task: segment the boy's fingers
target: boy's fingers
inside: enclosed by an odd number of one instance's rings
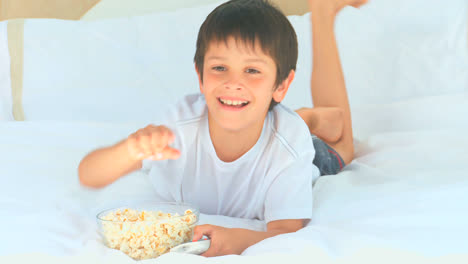
[[[194,235],[192,241],[193,242],[200,240],[204,235],[210,238],[211,241],[210,246],[207,251],[206,251],[200,256],[209,257],[218,256],[218,246],[216,245],[216,241],[215,234],[214,234],[217,227],[212,225],[206,224],[208,225],[204,225],[196,226],[194,229]]]
[[[167,150],[164,151],[165,155],[166,155],[167,159],[177,159],[179,158],[181,154],[179,150],[172,148],[168,147]]]
[[[162,126],[155,126],[149,125],[143,129],[141,129],[129,136],[129,142],[128,146],[130,155],[135,158],[140,160],[147,159],[159,160],[168,159],[178,159],[181,153],[177,150],[168,146],[175,141],[175,136],[169,128]]]
[[[206,224],[208,225],[200,225],[195,227],[194,229],[194,233],[192,241],[194,242],[199,240],[205,235],[209,237],[211,237],[213,231],[213,227],[214,226]]]
[[[215,248],[216,247],[214,247],[210,245],[210,246],[207,251],[206,251],[202,254],[201,255],[201,256],[206,257],[211,257],[218,256],[217,252]]]
[[[203,237],[203,234],[201,233],[197,233],[195,231],[192,239],[192,242],[195,242],[199,240]]]
[[[147,137],[140,137],[138,140],[139,146],[141,151],[145,156],[146,157],[152,154],[150,139]]]
[[[155,152],[151,157],[151,159],[156,160],[174,159],[178,159],[180,156],[180,151],[178,150],[167,146],[166,148],[159,152]]]
[[[166,147],[174,142],[175,138],[175,137],[171,130],[168,129],[164,127],[160,127],[156,132],[152,134],[151,138],[151,142],[153,150],[153,152],[157,153],[159,152],[163,152]]]

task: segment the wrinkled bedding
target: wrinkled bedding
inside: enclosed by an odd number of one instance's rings
[[[375,253],[393,258],[441,258],[457,255],[462,257],[468,255],[468,229],[466,224],[468,217],[468,179],[466,170],[468,122],[468,93],[434,96],[381,105],[368,105],[353,109],[354,131],[356,142],[356,159],[337,175],[318,178],[314,186],[314,215],[308,226],[298,232],[270,238],[250,247],[240,256],[227,256],[209,259],[198,256],[170,253],[152,261],[156,263],[172,263],[176,261],[229,263],[251,261],[257,263],[272,260],[278,261],[284,259],[333,261],[337,258],[373,258]],[[122,253],[103,246],[97,231],[95,215],[101,210],[125,201],[151,200],[153,191],[146,175],[137,171],[98,191],[80,186],[77,177],[77,167],[82,157],[91,149],[115,143],[142,125],[137,123],[70,122],[53,121],[0,122],[0,204],[1,234],[0,259],[22,261],[43,259],[48,262],[73,261],[80,263],[98,260],[128,263],[133,261]],[[265,225],[260,221],[202,214],[199,222],[264,231]]]

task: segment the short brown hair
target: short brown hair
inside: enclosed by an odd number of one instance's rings
[[[213,41],[226,41],[230,36],[241,40],[253,46],[257,40],[264,53],[270,56],[275,62],[277,71],[276,74],[275,86],[281,84],[288,76],[291,70],[296,70],[296,66],[298,54],[297,36],[292,26],[287,18],[281,11],[266,0],[232,0],[222,4],[213,10],[207,17],[201,26],[198,35],[194,60],[195,65],[200,75],[201,81],[203,81],[203,76],[204,58],[209,45]],[[273,100],[269,110],[279,103]]]

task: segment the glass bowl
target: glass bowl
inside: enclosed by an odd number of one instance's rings
[[[199,217],[199,209],[189,204],[179,203],[144,202],[137,205],[122,206],[105,210],[96,215],[99,230],[105,245],[111,248],[120,250],[132,258],[136,260],[155,258],[169,251],[171,248],[184,243],[192,241],[194,227],[197,225]]]

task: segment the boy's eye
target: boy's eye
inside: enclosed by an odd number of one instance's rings
[[[261,72],[255,69],[250,68],[246,70],[246,72],[252,74],[257,74]]]
[[[225,67],[221,66],[216,66],[211,68],[214,70],[217,71],[224,71],[227,69]]]

